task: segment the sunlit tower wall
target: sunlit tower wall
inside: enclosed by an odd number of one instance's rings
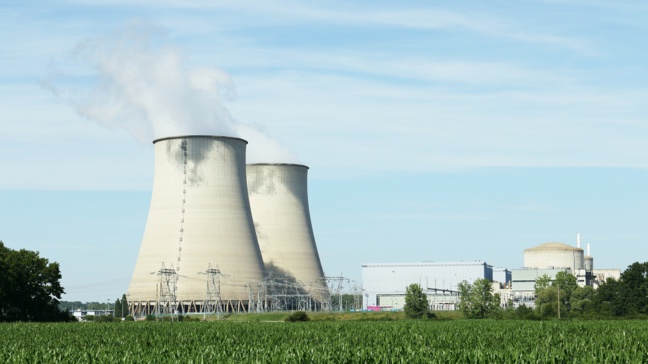
[[[249,290],[246,286],[251,281],[261,281],[266,274],[252,219],[247,188],[245,158],[247,141],[238,138],[211,136],[180,136],[154,140],[155,162],[154,182],[148,218],[138,257],[128,292],[132,314],[146,314],[154,312],[159,288],[159,272],[163,263],[166,268],[174,268],[177,275],[176,293],[177,309],[182,312],[200,312],[207,294],[207,277],[205,273],[210,266],[221,270],[222,276],[220,295],[228,310],[245,310],[248,304]]]
[[[288,275],[301,285],[302,289],[322,304],[329,296],[314,236],[310,215],[307,186],[308,166],[294,164],[249,164],[247,168],[247,182],[251,208],[260,248],[267,271],[274,275]]]

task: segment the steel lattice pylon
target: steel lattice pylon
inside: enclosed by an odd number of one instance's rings
[[[178,275],[172,264],[171,268],[165,268],[164,263],[162,263],[162,268],[158,271],[159,281],[158,296],[156,320],[161,316],[166,317],[170,317],[172,321],[177,319],[177,312],[176,307],[177,305],[176,296]]]
[[[203,308],[204,315],[210,314],[215,314],[217,318],[221,318],[223,314],[223,308],[220,291],[221,282],[220,281],[220,277],[223,275],[218,267],[214,268],[212,268],[210,263],[206,272],[207,276],[207,293],[205,302]]]

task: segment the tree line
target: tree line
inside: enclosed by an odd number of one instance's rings
[[[490,318],[501,319],[529,319],[574,318],[592,319],[603,318],[648,318],[648,262],[634,262],[622,273],[619,279],[608,278],[595,289],[591,286],[579,287],[575,276],[566,272],[557,273],[555,279],[545,275],[536,280],[535,289],[535,309],[522,304],[515,308],[510,300],[502,307],[500,295],[493,293],[492,282],[487,279],[478,279],[471,284],[465,280],[458,285],[458,308],[465,318],[474,319]],[[418,283],[406,287],[405,305],[404,310],[407,317],[412,318],[429,317],[430,313],[427,297]]]
[[[628,267],[621,275],[619,279],[609,278],[602,282],[597,289],[588,286],[584,287],[579,287],[574,276],[564,272],[559,272],[553,281],[547,276],[540,277],[536,282],[535,288],[536,292],[536,314],[541,318],[558,317],[559,313],[561,317],[602,318],[648,318],[648,262],[641,263],[635,262]]]
[[[106,302],[98,302],[94,301],[92,302],[70,301],[60,301],[59,306],[61,309],[71,312],[77,310],[87,311],[102,310],[106,310],[110,309],[113,313],[113,316],[118,318],[125,317],[129,314],[128,307],[128,301],[125,294],[120,298],[116,299],[113,304]]]

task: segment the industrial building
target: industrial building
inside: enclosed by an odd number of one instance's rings
[[[154,141],[155,161],[154,181],[148,219],[128,293],[131,314],[139,316],[148,314],[205,313],[228,311],[234,312],[283,308],[291,301],[302,309],[329,296],[324,285],[299,286],[300,282],[324,281],[310,221],[307,196],[305,166],[249,166],[253,177],[248,181],[246,171],[246,140],[230,137],[197,135],[162,138]],[[262,241],[268,262],[264,262],[258,239]],[[254,220],[250,203],[251,197],[254,201],[255,211],[258,221]],[[273,306],[273,298],[280,297],[281,304]],[[265,264],[273,270],[275,276],[269,276]],[[255,189],[248,195],[248,183]],[[290,277],[277,277],[281,271]]]
[[[594,260],[590,252],[590,244],[587,244],[587,254],[581,247],[580,233],[576,236],[576,246],[558,242],[549,242],[524,250],[524,268],[512,270],[511,290],[502,290],[501,295],[503,300],[513,302],[514,306],[524,304],[530,307],[534,307],[535,283],[537,279],[544,275],[548,276],[553,280],[559,272],[565,272],[574,275],[577,279],[577,284],[582,287],[587,286],[597,287],[599,283],[610,277],[616,279],[620,278],[620,269],[594,269]]]
[[[511,284],[512,276],[511,271],[505,268],[500,267],[496,267],[494,268],[493,269],[493,282],[501,283],[500,284],[501,288],[507,287]]]
[[[420,284],[426,294],[433,310],[455,310],[458,303],[458,285],[463,281],[473,282],[478,279],[484,279],[493,280],[493,267],[482,261],[473,262],[437,262],[403,263],[362,264],[363,300],[363,308],[371,310],[377,309],[388,310],[398,310],[404,308],[406,287],[414,283]]]
[[[580,235],[577,235],[577,247],[559,242],[547,242],[534,247],[525,249],[523,253],[524,265],[522,269],[512,269],[511,289],[501,291],[500,295],[503,302],[512,302],[514,307],[524,304],[528,307],[535,307],[535,283],[537,279],[545,275],[554,280],[559,271],[575,275],[579,286],[592,285],[594,279],[593,270],[593,258],[587,255],[588,266],[586,270],[586,256],[580,246]]]
[[[513,270],[512,275],[512,287],[514,291],[529,291],[529,280],[535,277],[539,277],[546,274],[553,278],[560,271],[565,271],[576,276],[578,285],[582,287],[585,286],[592,286],[595,277],[593,271],[594,265],[594,261],[589,252],[589,243],[587,257],[580,245],[580,234],[577,234],[577,247],[558,242],[550,242],[541,244],[535,247],[529,248],[524,250],[524,265],[523,269]]]

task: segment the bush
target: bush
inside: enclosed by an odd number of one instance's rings
[[[131,315],[127,315],[124,319],[124,321],[134,321],[134,317]]]
[[[301,311],[296,311],[285,319],[286,322],[302,322],[309,321],[310,319],[306,313],[307,312]]]
[[[94,320],[96,322],[117,322],[122,321],[118,318],[113,317],[113,315],[109,314],[105,315],[96,316]]]

